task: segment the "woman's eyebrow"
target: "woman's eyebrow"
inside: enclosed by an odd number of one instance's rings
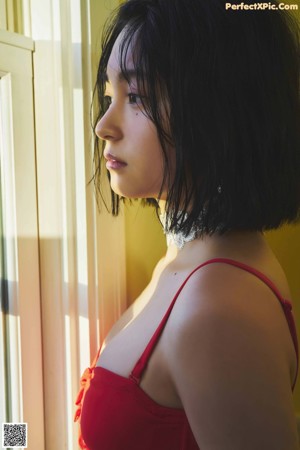
[[[137,77],[137,73],[135,69],[130,69],[125,72],[121,72],[121,70],[117,75],[117,80],[120,82],[126,81],[129,82],[133,80],[131,79],[136,79]],[[103,72],[103,81],[107,83],[110,83],[110,80],[108,75],[106,71],[104,74]]]
[[[133,79],[136,79],[137,77],[137,73],[135,69],[129,69],[131,70],[126,70],[126,72],[119,72],[118,77],[119,82],[125,81],[129,82]]]

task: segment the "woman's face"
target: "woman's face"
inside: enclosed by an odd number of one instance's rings
[[[128,51],[126,63],[127,70],[130,75],[129,83],[123,78],[119,63],[119,48],[122,36],[121,34],[115,44],[108,62],[106,90],[105,94],[110,105],[107,111],[96,126],[96,135],[106,142],[104,156],[107,161],[106,166],[110,173],[111,187],[115,193],[128,198],[157,198],[160,191],[163,179],[164,166],[162,149],[155,126],[151,120],[145,115],[141,101],[142,92],[138,92],[131,51]],[[161,199],[165,199],[166,193],[163,189]]]

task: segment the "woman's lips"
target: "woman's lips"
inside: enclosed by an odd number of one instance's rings
[[[104,155],[105,159],[107,159],[106,168],[109,169],[117,170],[125,167],[126,165],[127,167],[127,163],[117,158],[113,155],[110,153]]]

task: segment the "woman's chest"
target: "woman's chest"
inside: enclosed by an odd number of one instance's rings
[[[167,289],[159,289],[151,294],[148,289],[141,295],[136,303],[132,305],[126,313],[126,321],[125,326],[122,317],[115,325],[113,330],[112,336],[108,335],[108,338],[103,347],[97,364],[124,376],[129,375],[138,360],[144,351],[160,324],[173,298],[169,299]],[[164,339],[159,339],[154,347],[157,354],[164,344]]]
[[[161,280],[155,288],[146,289],[135,304],[127,312],[127,323],[123,326],[121,318],[121,329],[116,331],[102,350],[97,365],[124,377],[129,377],[136,364],[147,348],[147,358],[145,370],[141,379],[141,388],[153,399],[163,405],[173,407],[182,407],[172,383],[172,375],[168,368],[169,335],[172,331],[169,322],[169,317],[172,312],[172,307],[176,301],[176,294],[182,283],[182,276]],[[116,330],[119,324],[115,324]]]

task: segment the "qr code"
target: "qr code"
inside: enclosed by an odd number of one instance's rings
[[[3,436],[2,443],[2,448],[27,448],[27,423],[3,423],[2,436]]]

